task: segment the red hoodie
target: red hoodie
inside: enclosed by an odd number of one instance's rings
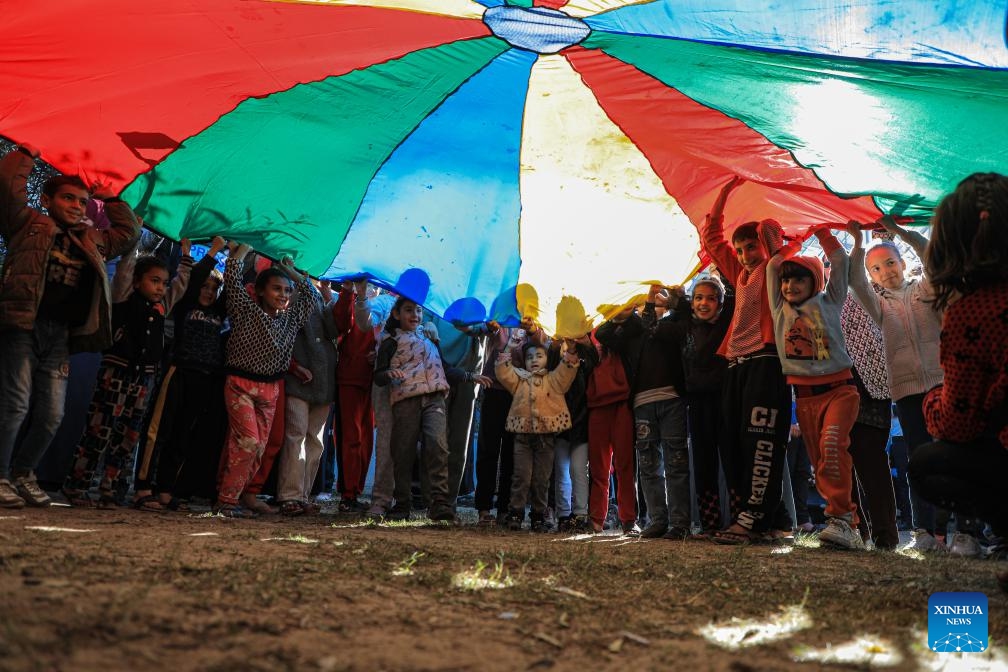
[[[338,348],[339,355],[336,368],[337,385],[346,386],[371,387],[374,369],[372,356],[375,352],[376,338],[373,328],[364,331],[356,327],[354,313],[355,292],[351,290],[341,290],[337,301],[332,310],[337,330],[341,337]]]

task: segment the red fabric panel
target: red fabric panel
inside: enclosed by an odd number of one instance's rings
[[[605,111],[646,156],[667,190],[697,227],[703,222],[721,188],[736,173],[748,179],[730,195],[725,212],[725,228],[727,232],[743,222],[771,218],[781,223],[788,235],[805,238],[811,228],[827,224],[842,228],[850,218],[870,223],[882,216],[871,198],[843,199],[828,190],[812,171],[798,164],[793,156],[738,120],[700,104],[633,67],[603,53],[574,47],[563,52]]]
[[[560,9],[568,4],[568,0],[533,0],[533,6],[550,8],[553,9]]]
[[[401,56],[417,49],[490,34],[481,21],[390,9],[249,0],[61,0],[57,2],[21,2],[4,13],[4,37],[0,42],[0,135],[41,148],[44,158],[62,171],[109,177],[118,188],[162,159],[181,142],[205,128],[246,98],[264,95]]]

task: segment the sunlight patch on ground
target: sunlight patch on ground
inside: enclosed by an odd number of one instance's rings
[[[709,624],[698,629],[697,633],[712,644],[731,650],[763,644],[787,638],[796,632],[812,627],[812,619],[801,605],[786,607],[780,612],[770,616],[763,620],[733,618],[724,624]]]
[[[0,520],[19,520],[24,519],[24,516],[0,516]]]
[[[795,535],[795,539],[794,546],[797,547],[813,549],[817,549],[822,546],[817,534],[809,534],[800,532]]]
[[[219,534],[215,532],[201,532],[197,533],[192,533],[187,536],[202,537],[219,536]]]
[[[49,526],[26,526],[25,529],[30,530],[46,532],[56,532],[79,533],[84,533],[95,532],[95,529],[85,529],[69,528]]]
[[[770,555],[784,555],[792,553],[794,550],[795,546],[791,545],[776,545],[771,548]]]
[[[474,568],[457,573],[452,578],[452,586],[460,590],[473,591],[488,589],[501,589],[513,586],[514,582],[504,568],[503,559],[500,555],[492,571],[484,576],[484,572],[489,566],[485,563],[478,560]]]
[[[304,544],[314,544],[319,543],[319,539],[312,539],[300,534],[291,534],[285,537],[271,537],[259,539],[264,542],[269,541],[287,541]]]
[[[816,649],[800,649],[795,652],[795,660],[799,662],[810,662],[877,667],[889,667],[897,665],[903,662],[901,654],[886,640],[868,636],[862,636],[852,641],[835,646],[828,645],[824,648]]]
[[[915,549],[903,548],[896,551],[896,554],[906,558],[921,561],[925,560],[926,556],[924,553]]]

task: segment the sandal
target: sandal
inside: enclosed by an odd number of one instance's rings
[[[280,510],[281,515],[292,517],[302,515],[306,513],[306,508],[300,501],[294,500],[289,500],[281,503]]]
[[[131,506],[135,510],[147,512],[164,512],[166,508],[158,499],[155,495],[149,494],[137,498],[132,501]]]
[[[180,512],[187,513],[191,511],[189,504],[185,501],[172,496],[168,501],[159,500],[159,503],[166,509],[175,512]]]
[[[750,531],[735,523],[728,528],[716,532],[711,536],[711,540],[714,544],[739,546],[752,544],[757,541],[758,535]]]

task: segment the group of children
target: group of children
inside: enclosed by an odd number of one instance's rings
[[[982,518],[1003,535],[1005,522],[988,487],[1005,464],[1008,333],[1004,226],[1008,225],[1008,178],[990,174],[969,177],[937,208],[931,242],[886,216],[879,223],[925,260],[925,278],[908,280],[898,246],[884,240],[865,251],[861,223],[846,225],[855,243],[849,255],[827,227],[814,230],[827,260],[801,254],[773,219],[742,224],[726,238],[722,211],[741,177],[723,186],[701,231],[702,246],[717,270],[694,283],[690,298],[679,288],[652,287],[643,306],[630,304],[581,339],[550,339],[532,321],[511,329],[494,323],[460,326],[488,351],[470,368],[445,366],[436,331],[413,299],[378,294],[363,281],[343,283],[338,292],[295,271],[288,259],[260,270],[251,289],[242,281],[249,247],[231,242],[223,276],[213,266],[226,241],[216,237],[207,256],[195,265],[186,240],[174,280],[164,262],[134,253],[141,225],[126,203],[104,198],[107,227],[95,227],[84,219],[90,192],[77,177],[53,177],[43,189],[43,213],[28,206],[25,185],[36,151],[25,145],[0,160],[0,229],[8,248],[0,291],[0,386],[0,506],[46,505],[50,499],[34,479],[34,470],[61,421],[69,353],[102,350],[103,357],[86,430],[62,490],[72,506],[113,507],[115,483],[137,449],[133,506],[150,512],[185,507],[175,492],[180,473],[218,447],[215,511],[240,519],[273,510],[257,496],[275,457],[278,461],[278,498],[283,515],[312,513],[311,491],[322,453],[322,432],[338,399],[341,511],[363,511],[364,476],[375,453],[375,483],[368,514],[391,518],[410,516],[417,445],[429,518],[454,521],[460,474],[448,445],[461,443],[452,408],[469,409],[461,444],[468,442],[474,393],[482,389],[476,465],[479,524],[521,529],[528,509],[531,530],[550,529],[549,508],[560,510],[563,529],[598,533],[605,523],[612,475],[622,532],[647,538],[689,539],[698,521],[704,537],[721,544],[775,543],[791,539],[796,525],[782,499],[792,407],[826,507],[821,542],[842,549],[895,546],[895,508],[881,439],[893,399],[910,447],[915,549],[937,547],[935,505]],[[165,318],[175,321],[171,359],[155,384],[164,355]],[[982,469],[955,468],[968,453],[987,466]],[[882,341],[864,337],[858,319],[876,327]],[[104,262],[122,255],[110,287]]]

